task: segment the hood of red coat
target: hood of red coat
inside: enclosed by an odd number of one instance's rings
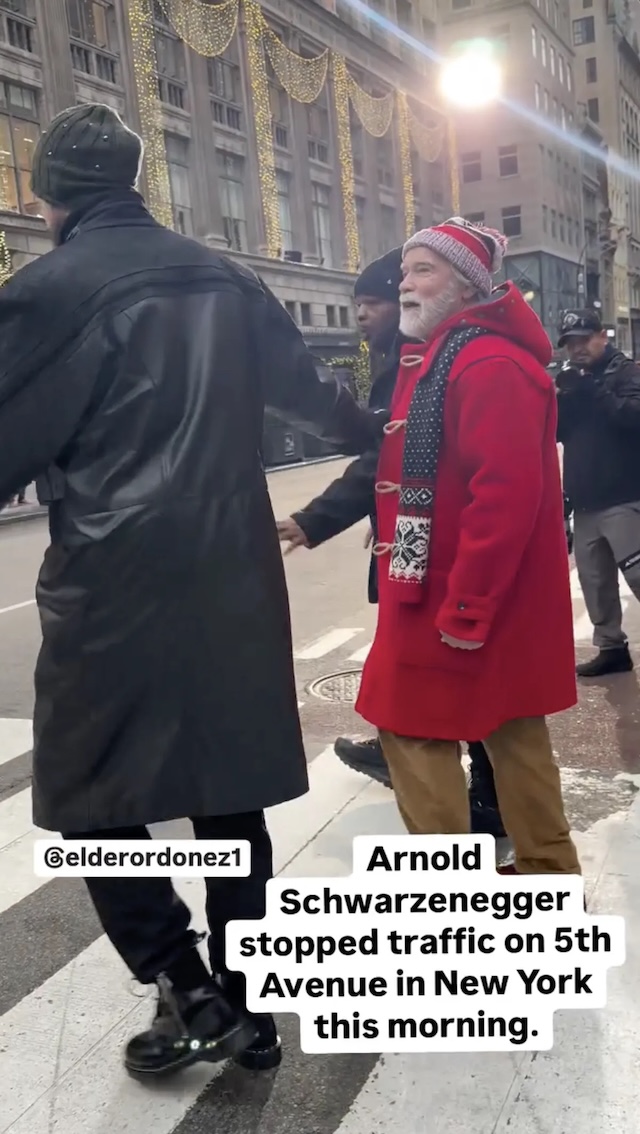
[[[542,366],[547,367],[553,358],[553,346],[540,320],[530,305],[526,302],[518,288],[513,283],[509,282],[494,290],[488,301],[465,309],[438,326],[437,330],[426,345],[428,349],[454,326],[478,326],[509,340],[532,355]],[[403,353],[411,353],[411,348],[403,347]]]

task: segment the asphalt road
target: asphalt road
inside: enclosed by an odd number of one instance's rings
[[[118,1051],[123,1037],[123,1020],[114,1007],[122,993],[109,985],[111,959],[80,880],[57,879],[44,885],[31,879],[27,862],[29,759],[27,736],[33,707],[32,674],[39,643],[39,624],[33,599],[35,579],[47,541],[46,522],[37,520],[0,528],[0,1014],[0,1051],[13,1056],[9,1075],[0,1076],[0,1134],[144,1134],[330,1134],[351,1130],[347,1115],[368,1078],[379,1073],[375,1056],[306,1056],[299,1053],[296,1022],[288,1016],[281,1023],[288,1054],[279,1075],[252,1078],[232,1067],[202,1089],[169,1089],[144,1105],[124,1087],[116,1056],[104,1056],[105,1044]],[[368,554],[363,547],[365,522],[314,553],[300,550],[286,559],[294,633],[300,709],[309,761],[332,774],[330,748],[337,734],[355,735],[368,730],[353,712],[354,673],[362,663],[375,626],[375,612],[366,601]],[[636,673],[582,685],[579,707],[552,722],[554,742],[561,768],[570,820],[575,830],[584,831],[629,808],[640,782],[640,693]],[[284,518],[319,492],[343,467],[341,463],[327,463],[275,473],[269,478],[275,513]],[[589,625],[574,577],[574,610],[579,660],[591,653]],[[627,628],[636,657],[640,658],[640,611],[634,599],[625,595]],[[53,1046],[46,1022],[57,1011],[58,1031]],[[324,699],[314,691],[315,682],[330,678]],[[389,1122],[385,1134],[401,1134]],[[93,1047],[103,1053],[90,1064]],[[89,981],[93,965],[98,989]]]

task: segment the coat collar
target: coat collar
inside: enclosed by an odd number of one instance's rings
[[[159,227],[147,209],[141,196],[134,189],[89,202],[69,215],[60,233],[59,245],[65,244],[83,232],[106,227],[141,226]]]

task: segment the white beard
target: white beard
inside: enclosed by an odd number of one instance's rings
[[[423,300],[418,307],[401,307],[400,323],[399,327],[401,334],[409,338],[423,341],[427,341],[439,324],[444,322],[461,308],[460,291],[456,281],[452,281],[440,295],[429,300]]]

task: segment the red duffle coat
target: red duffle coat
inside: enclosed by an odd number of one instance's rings
[[[414,388],[430,364],[447,330],[458,324],[481,325],[495,332],[466,344],[453,363],[445,399],[443,434],[436,484],[427,575],[419,603],[401,602],[400,585],[389,581],[389,552],[382,549],[394,539],[399,492],[377,492],[379,606],[376,637],[364,668],[357,709],[361,716],[378,728],[411,737],[462,740],[483,740],[508,719],[545,716],[573,707],[577,700],[569,571],[556,434],[556,398],[553,383],[546,369],[552,349],[540,321],[513,284],[496,291],[489,302],[467,310],[439,327],[437,335],[421,347],[405,346],[391,411],[392,420],[406,420]],[[403,427],[385,437],[378,467],[378,484],[402,482]],[[442,643],[441,631],[454,638],[484,643],[479,650],[464,650]]]

